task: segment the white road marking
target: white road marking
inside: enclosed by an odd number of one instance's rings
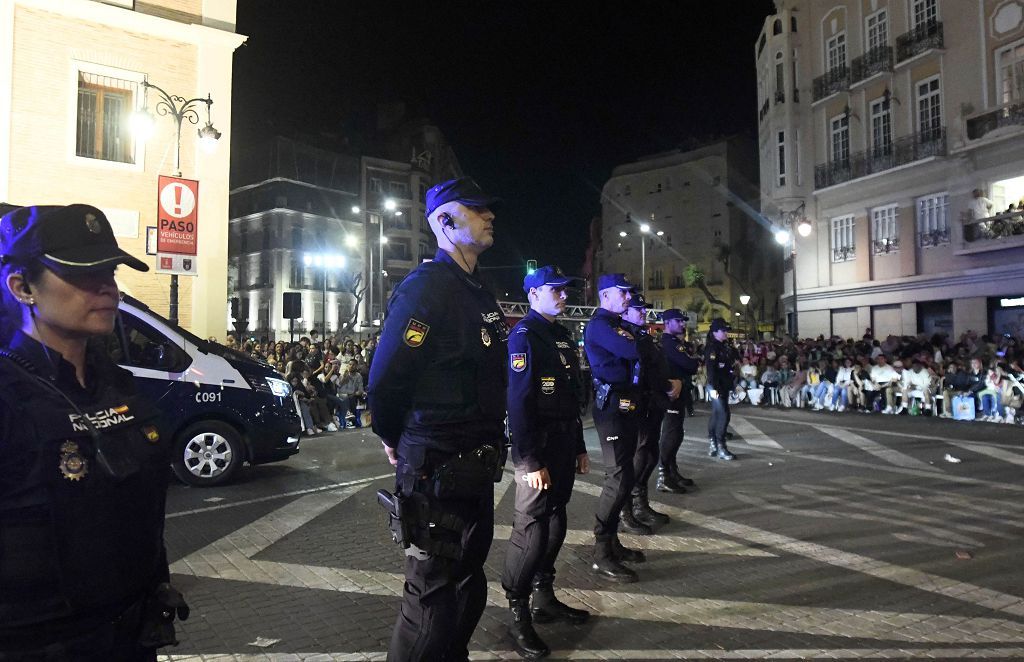
[[[773,439],[765,434],[744,418],[735,415],[731,420],[731,425],[736,433],[740,435],[748,445],[779,449],[784,447]]]
[[[831,427],[820,426],[816,429],[845,443],[849,444],[877,457],[893,465],[927,471],[932,473],[940,471],[937,467],[887,447],[879,443],[850,431]]]
[[[777,557],[777,554],[746,546],[739,542],[718,538],[690,536],[672,536],[660,534],[656,536],[634,536],[622,533],[619,538],[629,547],[659,551],[666,551],[686,553],[715,554],[754,557]],[[568,530],[564,544],[587,546],[594,544],[594,533],[588,530]],[[504,540],[510,537],[512,526],[496,525],[494,531],[494,538]]]
[[[955,446],[968,450],[972,452],[984,455],[1019,466],[1024,466],[1024,456],[1011,451],[976,443],[958,442],[950,442]]]

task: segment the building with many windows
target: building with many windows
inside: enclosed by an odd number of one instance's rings
[[[156,261],[147,256],[147,229],[157,226],[157,177],[173,174],[176,133],[174,120],[157,114],[151,138],[145,143],[131,131],[134,112],[145,107],[155,112],[158,97],[141,86],[144,80],[185,98],[212,98],[210,119],[223,135],[216,150],[209,154],[198,149],[197,127],[185,121],[181,134],[181,169],[184,177],[199,180],[197,276],[179,278],[179,321],[200,336],[224,335],[229,151],[231,108],[232,55],[245,38],[234,31],[236,0],[107,0],[5,0],[0,3],[0,201],[18,205],[88,203],[101,208],[109,218],[120,245],[153,267]],[[170,276],[122,269],[116,275],[121,288],[165,315],[169,308]],[[206,104],[200,104],[196,121],[207,122]]]
[[[752,140],[736,137],[684,151],[680,150],[654,155],[616,167],[602,190],[602,214],[600,220],[600,241],[593,260],[594,273],[625,272],[633,283],[643,283],[646,297],[654,308],[677,307],[697,314],[697,328],[706,328],[713,316],[733,317],[739,328],[749,330],[754,323],[773,331],[778,315],[778,285],[783,251],[772,242],[770,229],[757,212],[757,156]],[[687,269],[702,272],[706,290],[687,284]],[[741,295],[752,297],[744,307]]]
[[[793,260],[787,261],[783,302],[801,336],[834,335],[859,338],[869,326],[877,336],[942,332],[1024,332],[1024,105],[1024,2],[1017,0],[776,0],[776,13],[768,17],[754,47],[758,78],[762,211],[780,227],[807,219],[812,230],[806,237],[794,233]]]
[[[422,121],[391,126],[374,151],[383,156],[362,156],[320,148],[282,137],[237,152],[232,178],[229,255],[229,296],[239,300],[238,326],[255,337],[287,338],[290,332],[360,333],[375,330],[392,290],[421,260],[433,258],[437,245],[424,217],[424,196],[431,183],[459,175],[459,165],[436,127]],[[285,293],[299,293],[301,317],[292,324],[285,316]]]

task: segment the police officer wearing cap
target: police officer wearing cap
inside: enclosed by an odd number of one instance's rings
[[[546,656],[550,651],[532,627],[532,622],[544,623],[560,620],[578,624],[587,620],[589,612],[563,604],[554,594],[555,561],[565,539],[567,528],[566,506],[573,490],[575,473],[588,473],[589,463],[580,415],[585,393],[571,332],[554,320],[566,309],[566,287],[576,279],[566,276],[555,266],[544,266],[525,277],[523,286],[532,310],[510,331],[509,348],[508,419],[516,482],[515,518],[506,556],[502,582],[511,611],[510,633],[519,652],[529,659]]]
[[[106,352],[105,339],[115,328],[120,294],[113,274],[118,263],[145,272],[147,265],[118,248],[108,220],[98,208],[81,204],[65,206],[37,206],[18,208],[0,218],[0,543],[0,660],[155,660],[157,647],[175,642],[173,617],[188,617],[184,599],[170,585],[163,535],[169,447],[158,431],[159,411],[136,395],[133,375],[115,365]]]
[[[734,460],[735,456],[727,448],[726,433],[730,418],[729,396],[735,386],[735,376],[734,371],[735,357],[733,349],[726,343],[730,326],[723,318],[714,318],[711,323],[706,342],[704,355],[707,383],[712,410],[708,425],[709,441],[709,455],[724,460]]]
[[[379,492],[400,531],[406,552],[405,581],[401,607],[388,652],[388,660],[467,660],[469,641],[486,604],[487,585],[483,567],[493,538],[493,482],[501,473],[499,456],[505,442],[507,327],[493,294],[480,282],[477,269],[478,257],[494,243],[492,205],[498,200],[484,193],[471,178],[463,177],[433,186],[426,194],[426,214],[439,246],[435,258],[412,271],[394,291],[370,372],[368,394],[373,430],[381,439],[390,462],[396,466],[396,495]]]
[[[621,316],[627,309],[633,287],[622,273],[601,275],[597,283],[599,306],[584,331],[585,348],[591,368],[595,391],[593,418],[601,445],[605,479],[595,515],[595,547],[592,568],[600,577],[617,582],[635,582],[638,578],[636,573],[622,562],[639,563],[647,560],[642,551],[625,548],[618,539],[619,515],[633,488],[635,476],[633,463],[637,444],[643,392],[640,353],[635,336],[622,326]]]
[[[650,535],[656,527],[668,523],[669,517],[652,509],[648,497],[648,482],[658,464],[661,422],[671,402],[667,393],[682,387],[680,383],[669,382],[667,367],[654,339],[649,333],[647,327],[647,303],[642,294],[634,292],[623,316],[623,327],[633,334],[636,339],[641,359],[642,395],[639,417],[638,440],[634,461],[635,484],[622,509],[620,526],[628,532],[639,535]]]
[[[687,487],[692,487],[694,482],[680,474],[677,463],[677,455],[683,440],[686,411],[686,400],[681,396],[676,402],[670,403],[665,412],[660,435],[660,452],[657,485],[658,491],[672,493],[685,493]],[[681,381],[684,393],[689,390],[689,385],[698,368],[698,363],[688,352],[683,337],[688,319],[679,308],[670,308],[662,313],[664,332],[661,339],[661,349],[670,377]]]

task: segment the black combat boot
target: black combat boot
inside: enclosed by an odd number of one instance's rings
[[[659,467],[656,485],[657,491],[669,493],[682,494],[687,492],[686,487],[678,482],[671,470],[666,471],[665,467]]]
[[[726,445],[726,441],[724,439],[717,442],[717,451],[716,455],[718,459],[730,461],[736,459],[736,456],[730,452]]]
[[[638,486],[634,491],[632,512],[635,519],[653,528],[667,524],[670,520],[669,516],[652,509],[649,502],[647,488]]]
[[[695,486],[695,482],[691,479],[681,475],[676,465],[672,465],[669,470],[673,477],[676,483],[686,487],[691,487]]]
[[[634,516],[633,503],[632,497],[627,499],[620,513],[620,528],[629,533],[636,535],[652,535],[653,531],[651,527],[645,523],[640,521]]]
[[[596,540],[592,570],[601,577],[614,582],[625,583],[630,583],[638,581],[638,576],[634,571],[624,565],[613,555],[613,536],[599,536]]]
[[[529,605],[529,598],[510,598],[508,599],[511,616],[511,621],[508,631],[514,642],[517,650],[525,659],[538,659],[550,655],[550,650],[534,630]]]
[[[559,601],[554,592],[553,587],[554,573],[538,573],[533,580],[530,612],[534,622],[539,623],[547,623],[557,621],[564,621],[574,624],[581,624],[588,620],[590,613],[584,610],[573,608]]]
[[[611,550],[614,558],[619,561],[631,563],[642,563],[646,562],[646,557],[643,551],[624,547],[616,534],[612,540]]]
[[[710,457],[715,457],[718,453],[718,443],[714,437],[709,437],[709,451],[708,453]]]

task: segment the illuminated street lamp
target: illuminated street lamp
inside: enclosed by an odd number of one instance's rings
[[[373,316],[375,292],[374,281],[375,275],[379,280],[379,291],[380,303],[383,313],[384,299],[384,279],[386,275],[384,268],[384,253],[383,248],[388,239],[383,235],[384,213],[380,210],[373,210],[367,209],[369,223],[373,223],[375,217],[378,225],[378,266],[375,272],[373,261],[373,253],[372,249],[368,251],[369,256],[368,273],[369,277],[368,288],[368,309],[370,317]],[[383,201],[383,210],[390,213],[394,216],[402,216],[402,211],[397,209],[397,203],[394,199],[388,198]],[[358,214],[363,211],[359,206],[352,206],[352,214]],[[368,325],[372,326],[374,320],[371,319]]]
[[[190,99],[171,94],[144,79],[142,83],[144,90],[143,107],[132,116],[132,127],[138,139],[143,142],[152,136],[156,120],[148,108],[148,93],[151,88],[159,96],[153,110],[159,115],[171,117],[175,122],[176,131],[174,157],[174,177],[181,177],[180,158],[182,121],[186,120],[196,126],[199,121],[199,115],[196,109],[201,104],[206,104],[207,120],[204,126],[197,131],[200,145],[207,152],[212,152],[222,134],[213,127],[211,117],[212,98],[209,94],[205,99],[199,97]],[[169,297],[168,317],[173,324],[178,324],[178,274],[171,274]]]
[[[313,266],[323,271],[322,306],[322,315],[323,337],[327,337],[326,306],[327,282],[329,271],[333,270],[337,271],[343,269],[346,265],[347,259],[344,255],[320,253],[306,253],[303,257],[303,262],[306,267]]]
[[[793,315],[792,333],[795,338],[799,337],[798,325],[796,260],[797,248],[795,237],[793,237],[793,228],[802,237],[809,237],[814,227],[805,214],[806,203],[801,203],[795,210],[780,213],[780,221],[783,225],[775,230],[775,240],[781,245],[791,244],[790,263],[792,275]]]

